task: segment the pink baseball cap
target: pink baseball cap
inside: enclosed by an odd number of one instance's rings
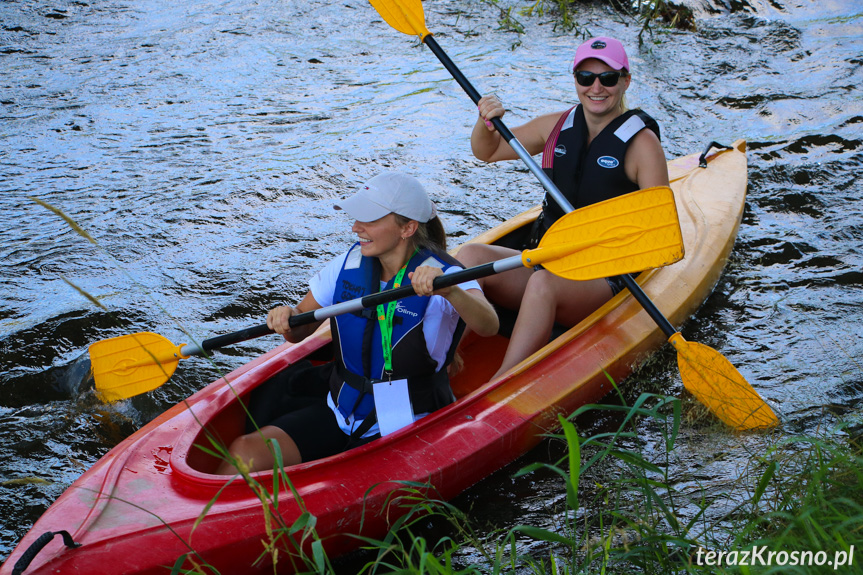
[[[577,48],[573,64],[573,71],[575,71],[580,63],[585,60],[591,58],[599,59],[611,67],[616,70],[626,69],[627,73],[629,70],[629,62],[624,48],[621,42],[615,39],[608,37],[601,36],[590,39],[583,43]]]

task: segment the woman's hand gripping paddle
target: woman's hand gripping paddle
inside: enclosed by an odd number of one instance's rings
[[[444,275],[435,279],[434,287],[438,289],[521,267],[531,267],[541,264],[556,275],[575,280],[593,279],[667,265],[684,257],[674,197],[669,187],[658,187],[619,197],[572,212],[559,219],[547,232],[537,248],[509,258]],[[198,345],[176,345],[158,334],[145,332],[121,336],[93,343],[89,350],[97,391],[107,400],[119,400],[150,391],[166,382],[174,372],[180,360],[195,355],[204,355],[211,350],[274,333],[264,324],[206,340]],[[414,295],[413,287],[409,285],[292,316],[290,320],[291,327],[317,322],[345,313],[350,313]],[[633,213],[649,214],[633,225]]]
[[[622,275],[627,288],[657,324],[678,352],[678,364],[684,386],[725,423],[739,430],[771,427],[778,424],[778,419],[773,411],[727,359],[712,348],[684,340],[643,291],[634,279],[627,275]],[[441,48],[426,27],[421,0],[370,0],[371,4],[389,25],[402,33],[418,36],[432,51],[476,105],[481,96]],[[566,212],[572,212],[573,208],[551,180],[500,119],[496,117],[490,121],[561,208]]]

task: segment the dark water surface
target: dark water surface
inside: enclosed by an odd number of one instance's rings
[[[223,350],[216,367],[197,359],[184,360],[171,381],[149,394],[111,405],[98,401],[86,376],[86,347],[93,341],[139,331],[154,331],[178,343],[188,341],[183,329],[200,339],[260,323],[269,307],[298,299],[315,268],[353,240],[348,220],[330,207],[361,181],[387,168],[409,171],[425,182],[441,208],[453,246],[540,201],[540,187],[519,164],[485,166],[470,156],[468,138],[475,114],[471,103],[427,49],[385,25],[367,3],[244,1],[0,1],[0,257],[0,560],[53,500],[112,446],[177,401],[279,342],[274,336]],[[684,336],[716,348],[730,359],[783,417],[782,433],[807,433],[830,427],[839,417],[863,421],[858,403],[863,395],[863,182],[863,8],[856,0],[744,2],[700,14],[697,33],[659,30],[638,50],[636,23],[599,8],[577,14],[590,33],[618,36],[629,46],[634,75],[629,105],[643,107],[659,120],[668,157],[696,152],[710,141],[749,141],[750,179],[748,207],[731,262],[711,299],[684,327]],[[540,113],[565,109],[575,97],[568,66],[579,38],[540,18],[520,17],[525,35],[498,28],[498,10],[483,1],[426,1],[427,26],[481,92],[496,92],[509,107],[509,126]],[[684,428],[676,455],[684,471],[678,479],[721,491],[770,440],[762,434],[735,435],[718,426],[695,423]],[[462,498],[480,518],[505,528],[517,523],[548,524],[547,507],[563,495],[555,477],[515,481],[501,472]],[[683,394],[673,354],[666,350],[630,381],[670,394]],[[30,196],[62,209],[97,239],[94,247]],[[69,284],[96,296],[109,311],[97,309]],[[653,431],[644,427],[646,450]]]

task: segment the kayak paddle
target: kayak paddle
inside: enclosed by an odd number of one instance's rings
[[[634,279],[628,275],[622,275],[625,285],[663,332],[678,353],[678,365],[685,388],[724,422],[738,430],[772,427],[778,424],[778,417],[730,362],[718,352],[707,346],[686,341],[648,297]],[[411,36],[418,36],[431,50],[476,105],[480,99],[480,94],[441,48],[426,26],[421,0],[370,0],[371,4],[389,25],[398,31]],[[498,116],[490,121],[565,213],[575,209]]]
[[[432,285],[438,289],[522,267],[531,267],[541,264],[555,275],[576,280],[594,279],[671,264],[683,258],[683,245],[673,193],[669,187],[656,187],[612,199],[572,212],[561,218],[548,230],[538,247],[515,256],[437,277]],[[199,344],[176,345],[162,336],[151,332],[141,332],[95,342],[89,348],[96,389],[106,400],[120,400],[153,390],[167,381],[176,369],[179,360],[195,355],[204,355],[211,350],[273,333],[265,323],[232,333],[205,340]],[[407,285],[292,316],[289,323],[293,327],[308,324],[346,313],[351,313],[414,295],[413,286]],[[650,214],[637,225],[631,220],[634,213]],[[637,242],[639,248],[636,253],[631,246]]]

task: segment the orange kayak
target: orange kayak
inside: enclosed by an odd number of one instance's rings
[[[619,382],[666,341],[664,334],[625,289],[601,308],[503,376],[491,381],[507,344],[505,337],[467,338],[462,348],[465,367],[452,381],[458,401],[396,432],[346,453],[286,469],[292,488],[266,471],[252,475],[272,498],[267,509],[245,481],[212,474],[219,461],[198,446],[211,447],[209,437],[227,444],[243,430],[245,414],[238,401],[261,383],[300,359],[325,360],[331,340],[327,324],[301,344],[285,344],[256,359],[177,404],[111,450],[87,471],[45,512],[0,569],[0,574],[22,573],[151,574],[168,572],[177,563],[211,565],[221,573],[273,573],[272,556],[262,552],[280,526],[292,526],[306,511],[316,518],[316,530],[331,558],[360,545],[349,533],[379,538],[401,512],[391,499],[401,480],[427,484],[434,497],[450,499],[540,443],[543,431],[555,429],[558,414],[569,414],[582,405],[599,400],[610,391],[609,375]],[[661,311],[677,327],[693,314],[712,292],[732,248],[744,209],[747,167],[744,141],[735,142],[730,150],[714,150],[700,168],[698,153],[668,162],[685,244],[685,258],[672,265],[640,274],[637,281]],[[495,243],[535,219],[537,207],[470,241]],[[277,564],[279,572],[289,573],[302,567],[282,539]]]

